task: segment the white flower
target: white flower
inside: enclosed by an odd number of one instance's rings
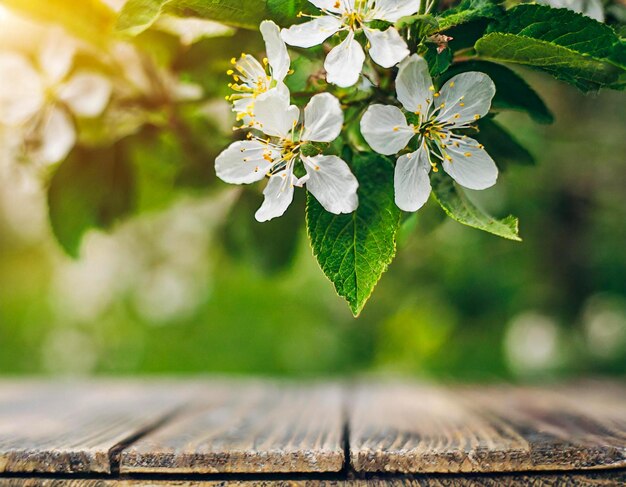
[[[327,72],[327,81],[342,87],[348,87],[356,84],[360,76],[365,58],[363,48],[355,39],[355,35],[362,30],[368,40],[369,54],[372,60],[384,68],[391,68],[407,57],[410,53],[406,43],[394,27],[389,27],[383,31],[370,26],[373,21],[395,22],[402,17],[416,13],[420,8],[421,0],[308,0],[322,11],[322,15],[313,17],[313,20],[282,30],[282,37],[288,45],[306,48],[321,44],[328,38],[340,31],[347,31],[347,35],[343,41],[331,50],[326,58],[324,66]]]
[[[260,30],[265,42],[267,56],[262,63],[249,54],[242,53],[240,59],[232,58],[233,68],[226,73],[233,76],[234,82],[228,85],[236,92],[226,99],[233,102],[233,109],[237,114],[237,121],[243,120],[244,124],[252,125],[254,120],[254,106],[256,98],[274,88],[287,89],[283,82],[289,71],[290,65],[290,60],[285,43],[281,39],[279,27],[273,21],[263,21],[260,25]],[[269,64],[269,71],[266,69]]]
[[[397,97],[406,112],[395,106],[372,105],[368,108],[361,121],[361,132],[368,143],[376,152],[386,155],[395,154],[407,148],[412,140],[416,137],[416,149],[400,156],[397,161],[394,180],[396,205],[406,211],[416,211],[424,205],[431,192],[429,173],[431,169],[437,171],[437,162],[460,185],[470,189],[485,189],[495,184],[499,169],[480,143],[471,138],[455,134],[451,130],[467,128],[489,111],[495,88],[491,79],[483,73],[477,72],[462,73],[451,78],[442,88],[440,92],[436,92],[429,74],[427,62],[419,55],[413,55],[401,64],[396,81]],[[405,113],[409,113],[410,124]]]
[[[248,133],[248,140],[234,142],[217,157],[215,164],[217,176],[226,182],[236,184],[248,184],[256,182],[268,175],[269,181],[264,191],[265,199],[255,216],[258,221],[263,222],[282,215],[293,200],[294,186],[305,186],[327,211],[336,214],[353,212],[358,206],[357,188],[358,183],[345,161],[334,155],[324,155],[308,156],[301,153],[302,146],[309,142],[331,142],[339,136],[343,123],[343,113],[338,100],[332,94],[324,93],[313,96],[304,110],[304,121],[299,125],[300,111],[295,105],[290,105],[289,92],[285,90],[272,90],[259,96],[256,101],[255,114],[258,126],[266,137],[256,137]],[[302,162],[306,174],[299,179],[293,172],[298,160]]]
[[[44,163],[55,163],[65,158],[75,143],[76,133],[72,115],[79,117],[96,117],[102,113],[110,98],[112,87],[108,79],[101,75],[90,71],[78,71],[69,75],[77,47],[76,42],[57,29],[52,29],[38,56],[38,66],[34,65],[28,58],[17,52],[0,52],[0,124],[11,126],[21,126],[25,132],[24,139],[29,143],[35,143],[37,147],[34,151],[36,159]]]
[[[550,6],[550,7],[558,9],[563,8],[571,10],[582,14],[600,22],[604,22],[605,18],[603,4],[601,0],[537,0],[537,3]]]

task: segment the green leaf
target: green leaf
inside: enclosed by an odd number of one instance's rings
[[[387,158],[373,154],[355,155],[352,162],[352,168],[360,184],[359,191],[359,207],[355,212],[345,215],[336,215],[326,212],[311,194],[307,194],[307,229],[314,254],[324,273],[333,283],[338,294],[346,300],[355,316],[359,315],[379,279],[394,257],[396,250],[396,237],[400,220],[400,211],[394,203],[393,191],[393,166]]]
[[[510,69],[502,65],[485,61],[469,61],[455,64],[446,72],[444,81],[461,72],[478,71],[485,73],[493,80],[496,86],[496,93],[491,105],[495,110],[507,109],[527,112],[538,123],[553,123],[554,117],[543,101],[524,79]]]
[[[101,45],[107,41],[107,36],[112,32],[115,21],[115,12],[100,0],[82,0],[78,1],[56,0],[0,0],[0,3],[20,13],[40,21],[61,24],[71,33],[94,44]]]
[[[497,164],[500,169],[505,169],[510,165],[535,165],[535,160],[532,154],[525,148],[505,129],[500,124],[489,118],[483,118],[478,121],[479,132],[474,138],[484,145],[487,151]]]
[[[580,14],[564,9],[555,9],[545,6],[524,4],[509,10],[506,16],[490,29],[489,33],[477,41],[475,48],[480,57],[489,60],[522,64],[547,72],[556,78],[569,83],[584,91],[596,91],[603,87],[618,87],[619,77],[626,71],[626,45],[610,27]]]
[[[197,17],[220,22],[232,26],[253,29],[257,29],[260,22],[268,17],[265,0],[133,0],[129,0],[124,6],[118,18],[116,28],[118,32],[133,36],[143,32],[153,25],[160,15],[166,13],[174,15]]]
[[[445,72],[449,67],[452,61],[452,51],[448,48],[444,49],[441,53],[437,52],[437,46],[429,46],[424,56],[428,63],[431,76],[436,77]]]
[[[278,24],[288,26],[298,22],[298,15],[301,11],[306,14],[319,14],[320,11],[308,0],[266,0],[269,17],[276,21]]]
[[[501,220],[496,219],[488,215],[472,203],[463,191],[455,185],[452,179],[440,171],[432,174],[431,181],[434,197],[446,213],[453,219],[460,223],[510,240],[521,241],[518,232],[518,219],[513,216],[509,216]]]
[[[83,235],[91,228],[108,229],[120,218],[130,213],[134,206],[134,181],[133,174],[122,152],[121,143],[111,147],[94,149],[76,148],[67,160],[61,164],[51,180],[48,192],[49,214],[52,229],[59,243],[70,256],[77,257]]]
[[[496,19],[502,16],[504,11],[497,1],[491,0],[463,0],[457,6],[447,10],[437,17],[440,31],[446,30],[452,27],[483,19]]]

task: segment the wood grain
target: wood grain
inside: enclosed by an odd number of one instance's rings
[[[223,486],[236,487],[382,487],[386,486],[397,487],[544,487],[612,487],[626,484],[626,472],[619,471],[602,471],[581,473],[543,474],[478,475],[472,476],[428,475],[395,478],[391,477],[356,480],[252,480],[248,481],[234,480],[221,480],[131,479],[22,479],[0,479],[0,486],[5,487],[170,487],[219,487]]]
[[[92,472],[111,473],[111,456],[115,455],[115,447],[156,425],[180,406],[180,398],[160,393],[167,384],[149,385],[141,382],[107,381],[92,381],[88,383],[69,383],[34,381],[8,382],[0,382],[0,472],[38,472],[55,473]]]
[[[342,395],[338,386],[328,385],[294,386],[276,384],[268,381],[217,391],[209,387],[198,395],[193,407],[163,427],[141,439],[122,452],[120,466],[121,473],[222,473],[227,472],[250,473],[273,472],[336,472],[342,469],[344,458],[342,443],[343,422],[342,413]]]
[[[421,385],[397,383],[359,386],[350,409],[350,453],[352,465],[356,471],[367,472],[441,473],[452,472],[500,472],[554,470],[574,470],[598,468],[614,468],[626,466],[626,395],[622,386],[603,384],[568,387],[532,388],[497,387],[444,388]]]

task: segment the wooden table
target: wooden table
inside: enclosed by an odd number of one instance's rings
[[[290,383],[263,380],[199,379],[191,380],[100,380],[68,383],[33,380],[0,380],[0,486],[45,486],[226,485],[366,485],[401,484],[421,486],[536,485],[626,485],[626,385],[613,382],[589,381],[543,388],[506,386],[444,387],[410,382]]]

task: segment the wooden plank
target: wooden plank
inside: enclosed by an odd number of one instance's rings
[[[350,453],[352,465],[359,472],[445,473],[450,472],[499,472],[551,470],[575,470],[595,468],[614,468],[626,466],[626,395],[622,386],[599,383],[595,387],[527,388],[499,387],[446,389],[432,386],[397,383],[359,387],[350,408]]]
[[[111,457],[116,454],[116,447],[157,424],[179,407],[186,398],[178,394],[162,394],[163,388],[175,385],[164,383],[152,385],[140,382],[102,381],[75,383],[32,381],[2,381],[0,385],[0,472],[34,472],[57,473],[91,472],[111,473]]]
[[[235,487],[401,487],[497,487],[505,486],[514,487],[584,487],[611,487],[626,484],[626,473],[622,470],[614,471],[578,472],[566,472],[559,474],[511,474],[460,476],[442,475],[426,475],[411,477],[388,477],[353,480],[283,480],[279,479],[259,480],[216,480],[196,479],[192,480],[158,479],[49,479],[42,478],[30,479],[21,478],[5,479],[0,478],[0,486],[5,487],[143,487],[147,485],[154,487],[220,487],[224,486]]]
[[[199,395],[193,408],[158,430],[146,436],[123,451],[121,455],[120,469],[121,473],[214,473],[235,472],[239,473],[286,472],[335,472],[341,470],[344,462],[342,443],[343,422],[342,417],[342,395],[339,387],[331,385],[296,386],[265,382],[259,382],[217,393],[209,387]]]

